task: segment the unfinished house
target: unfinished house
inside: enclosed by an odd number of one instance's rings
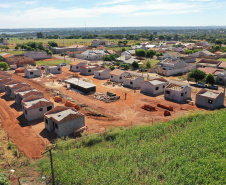
[[[14,92],[15,102],[15,103],[20,105],[22,101],[26,98],[30,96],[34,96],[35,94],[35,96],[44,97],[44,94],[38,90],[28,86],[24,86],[26,87],[23,87]]]
[[[153,96],[158,96],[156,95],[164,94],[165,89],[166,87],[169,83],[166,79],[162,78],[158,78],[150,81],[146,81],[142,83],[141,84],[141,93]]]
[[[80,80],[77,78],[70,78],[72,79],[65,80],[65,83],[69,84],[71,88],[76,90],[84,94],[88,94],[96,92],[96,85],[86,82],[82,80]]]
[[[0,92],[4,92],[5,90],[5,84],[11,81],[13,79],[9,78],[0,78]]]
[[[164,54],[163,59],[170,59],[175,60],[179,60],[181,56],[180,53],[176,52],[169,52]]]
[[[51,54],[47,54],[47,52],[45,51],[30,51],[23,53],[23,55],[32,59],[37,59],[35,60],[43,59],[47,59],[52,58],[52,55]]]
[[[129,55],[123,55],[117,58],[116,59],[116,60],[121,62],[124,63],[131,65],[132,65],[132,64],[134,61],[138,63],[142,61],[136,59],[136,57]]]
[[[207,67],[218,68],[218,67],[222,62],[217,60],[207,59],[202,59],[200,60],[196,63],[197,67]]]
[[[190,57],[199,58],[210,58],[211,59],[216,57],[216,55],[215,54],[210,52],[211,51],[205,50],[201,50],[203,51],[199,51],[195,53],[191,54],[189,54]]]
[[[187,100],[191,99],[191,87],[180,85],[172,83],[170,83],[165,89],[164,95],[166,100],[174,101],[179,103],[183,103]]]
[[[75,129],[78,129],[85,126],[85,116],[74,109],[72,108],[60,106],[58,106],[51,110],[46,113],[44,119],[45,124],[45,128],[50,132],[54,132],[57,136],[62,137],[70,135],[74,132]]]
[[[94,75],[94,71],[97,69],[97,66],[81,66],[80,69],[80,73],[83,75]]]
[[[28,57],[21,55],[16,55],[11,57],[5,58],[6,63],[9,65],[17,65],[17,67],[22,67],[26,65],[30,65],[35,66],[36,64],[36,62],[34,61],[35,60]]]
[[[109,79],[110,78],[110,74],[111,70],[109,69],[105,69],[101,70],[95,70],[94,73],[94,78],[101,79]]]
[[[80,72],[81,65],[82,66],[86,66],[87,62],[88,61],[82,60],[77,60],[73,62],[70,64],[70,70],[74,72]]]
[[[195,65],[186,63],[184,60],[173,60],[168,58],[159,62],[155,65],[155,72],[161,75],[167,76],[176,75],[181,73],[185,73],[190,71],[196,69],[196,67]]]
[[[45,66],[45,69],[46,73],[57,74],[61,74],[62,73],[62,69],[61,65],[51,66],[47,66],[49,65]]]
[[[30,87],[30,85],[24,82],[20,82],[15,84],[9,84],[10,82],[6,85],[5,86],[6,96],[7,94],[10,98],[14,98],[14,92],[21,88],[26,86],[29,87]]]
[[[22,106],[24,115],[27,120],[30,121],[43,118],[45,113],[53,109],[54,105],[51,101],[47,100],[47,99],[40,96],[34,95],[32,95],[26,98],[22,101]]]
[[[128,75],[124,77],[123,82],[124,86],[132,89],[140,89],[141,83],[144,82],[144,77],[140,76],[132,75],[133,74],[128,74]]]
[[[7,77],[12,77],[12,74],[9,73],[5,71],[0,71],[0,79]]]
[[[15,85],[20,83],[22,82],[14,79],[11,79],[11,80],[4,83],[4,89],[7,95],[10,95],[11,93],[8,86]]]
[[[122,83],[125,77],[125,76],[129,75],[129,73],[125,71],[118,69],[116,69],[110,72],[110,80],[114,82],[121,83]]]
[[[31,67],[27,68],[24,68],[25,77],[28,78],[32,78],[41,77],[42,76],[42,72],[40,68],[36,67]]]
[[[224,93],[211,91],[205,89],[201,89],[196,95],[196,99],[195,104],[198,106],[208,109],[214,109],[222,107],[224,107]]]

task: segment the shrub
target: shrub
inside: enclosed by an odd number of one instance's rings
[[[5,62],[0,62],[0,68],[3,68],[4,71],[7,71],[9,69],[9,65]]]

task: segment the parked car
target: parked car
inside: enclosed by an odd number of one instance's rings
[[[59,65],[63,66],[66,66],[68,64],[65,63],[63,63]]]
[[[206,88],[207,86],[207,85],[201,82],[197,82],[196,85],[196,87]]]
[[[41,70],[45,70],[45,67],[41,66]]]
[[[218,90],[218,86],[216,85],[211,85],[213,86],[208,86],[207,88],[215,90]]]

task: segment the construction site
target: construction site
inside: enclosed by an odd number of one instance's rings
[[[111,127],[129,127],[139,125],[144,125],[157,124],[162,121],[170,120],[197,110],[198,108],[192,103],[186,104],[180,104],[165,100],[164,95],[162,95],[155,97],[145,95],[140,93],[140,90],[135,90],[124,87],[120,85],[115,85],[109,82],[109,80],[99,80],[91,76],[83,76],[78,73],[72,72],[70,71],[68,66],[62,68],[62,74],[49,75],[33,78],[25,78],[23,73],[13,73],[11,78],[29,84],[30,88],[34,88],[43,93],[44,97],[54,103],[54,107],[61,106],[73,107],[85,116],[85,126],[86,124],[88,134],[101,132]],[[47,131],[45,128],[45,124],[43,119],[39,119],[32,121],[27,121],[24,116],[22,107],[16,104],[14,99],[7,96],[2,92],[0,100],[0,119],[3,129],[14,143],[18,146],[19,150],[27,156],[31,158],[40,158],[41,154],[49,143],[53,141],[56,137],[56,135]],[[86,95],[68,86],[67,80],[76,76],[74,79],[84,80],[95,86],[95,93],[89,93]],[[191,98],[194,99],[197,92],[191,92]]]

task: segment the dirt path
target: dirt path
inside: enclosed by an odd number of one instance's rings
[[[43,140],[32,130],[31,126],[27,125],[27,124],[20,121],[20,117],[22,113],[22,111],[17,111],[16,109],[12,108],[9,107],[14,105],[14,101],[10,101],[5,98],[4,93],[1,93],[0,96],[1,96],[0,101],[0,121],[2,125],[3,130],[7,133],[11,140],[17,145],[19,150],[25,154],[27,156],[34,159],[35,158],[40,158],[41,156],[41,151],[44,151],[45,147],[45,144]]]

